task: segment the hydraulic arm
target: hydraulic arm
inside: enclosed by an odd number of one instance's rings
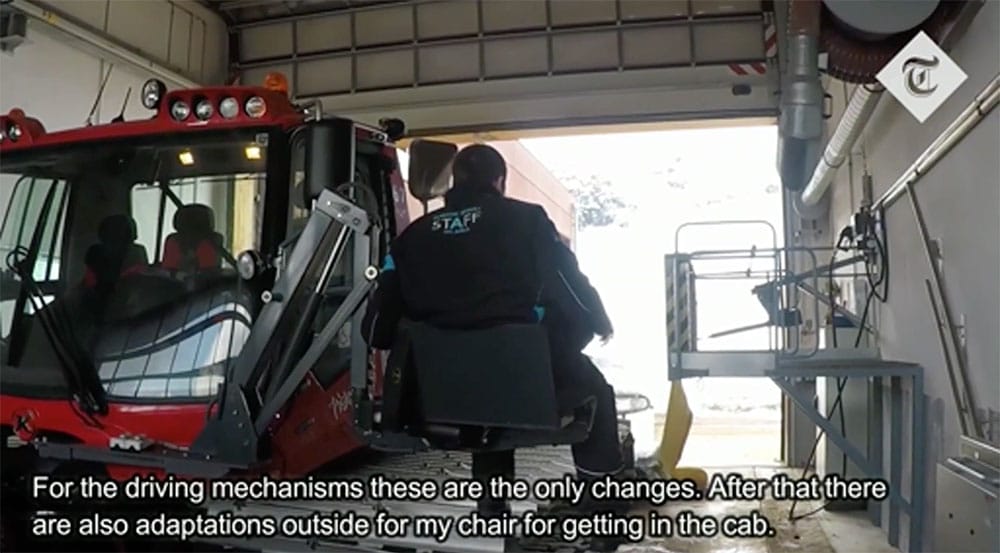
[[[356,247],[366,248],[369,240],[367,233],[371,227],[370,215],[347,199],[329,190],[324,190],[319,196],[309,219],[288,259],[287,266],[271,291],[265,293],[266,302],[255,324],[251,338],[236,362],[232,378],[219,401],[219,406],[192,447],[196,453],[241,466],[250,466],[258,460],[259,437],[264,433],[343,326],[363,303],[377,273],[373,268],[365,271],[366,278],[359,281],[297,362],[290,353],[309,330],[316,303],[328,284],[334,268],[345,252],[349,236],[353,231]],[[259,384],[265,376],[279,379],[277,384],[262,391]]]

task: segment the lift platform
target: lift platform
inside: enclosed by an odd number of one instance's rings
[[[718,236],[720,228],[741,230],[757,228],[771,242],[763,247],[690,251],[665,256],[669,380],[678,383],[688,378],[711,377],[770,378],[813,424],[869,478],[886,480],[891,490],[886,513],[879,502],[869,501],[867,508],[871,522],[879,527],[887,517],[889,545],[899,547],[901,516],[906,515],[910,527],[908,551],[920,551],[925,497],[925,449],[914,444],[925,444],[924,371],[918,364],[883,359],[878,348],[864,346],[871,331],[865,320],[830,300],[822,290],[835,278],[857,278],[851,267],[864,261],[865,253],[845,248],[852,257],[825,265],[818,263],[822,256],[836,257],[836,248],[779,247],[775,228],[766,221],[719,221],[681,225],[675,233],[675,252],[683,252],[681,238],[684,231],[712,229]],[[716,332],[707,338],[729,336],[750,331],[767,332],[767,347],[739,350],[722,348],[700,350],[702,338],[698,332],[698,284],[709,280],[748,283],[766,313],[766,321]],[[863,379],[867,382],[870,419],[866,444],[856,444],[818,408],[814,399],[795,384],[825,378],[838,379]],[[819,338],[818,324],[811,329],[804,325],[808,319],[818,320],[825,310],[835,312],[863,329],[854,347],[824,347]],[[908,486],[904,486],[903,471],[904,463],[910,469]],[[904,461],[904,441],[909,450]]]

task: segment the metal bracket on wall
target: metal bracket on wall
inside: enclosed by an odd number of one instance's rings
[[[870,478],[887,480],[889,485],[889,506],[888,537],[890,545],[898,547],[901,540],[900,514],[906,514],[909,521],[909,537],[908,552],[922,552],[922,526],[924,522],[925,454],[924,442],[926,428],[923,369],[920,365],[872,359],[868,361],[857,359],[821,363],[809,362],[791,363],[768,372],[772,379],[788,398],[818,427],[822,429],[833,443]],[[817,410],[812,397],[794,386],[793,379],[802,377],[866,378],[874,383],[872,426],[875,431],[867,446],[867,454],[853,444],[824,414]],[[908,499],[903,497],[903,435],[906,428],[903,410],[903,382],[907,379],[910,383],[911,396],[909,424],[910,464],[910,491]],[[889,468],[887,475],[883,468],[883,433],[887,427],[889,434]],[[869,508],[870,518],[874,524],[881,526],[881,505],[871,501]],[[887,425],[883,423],[883,407],[887,402],[890,420]]]
[[[961,413],[963,409],[960,399],[965,398],[964,411],[970,419],[973,436],[983,439],[983,429],[978,417],[976,403],[969,380],[967,366],[958,332],[947,296],[943,281],[942,271],[935,258],[932,243],[918,197],[912,182],[908,182],[905,187],[919,232],[927,261],[930,265],[934,291],[931,287],[931,282],[926,282],[927,289],[939,326],[944,325],[950,339],[950,348],[945,346],[943,337],[942,345],[956,402]],[[950,358],[952,354],[958,378],[952,375],[952,366]],[[968,426],[960,415],[964,434],[968,432]],[[934,298],[935,290],[941,307],[940,313]]]

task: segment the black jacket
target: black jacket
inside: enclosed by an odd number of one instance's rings
[[[544,322],[558,347],[583,348],[595,335],[607,335],[613,332],[599,296],[579,269],[574,254],[560,241],[554,225],[540,206],[506,198],[493,189],[460,187],[450,190],[445,198],[445,207],[425,215],[410,224],[393,242],[374,291],[369,300],[362,329],[369,346],[382,349],[391,347],[399,321],[403,318],[425,322],[441,328],[475,329],[510,323]]]

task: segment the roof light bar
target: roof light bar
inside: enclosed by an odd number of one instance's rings
[[[150,79],[143,84],[141,96],[143,105],[148,109],[155,110],[158,106],[166,91],[166,87],[164,83],[157,79]]]
[[[247,115],[252,118],[261,118],[266,114],[267,110],[266,102],[260,96],[251,96],[245,103],[244,108]]]
[[[214,112],[214,108],[211,102],[207,99],[201,99],[196,103],[195,110],[195,114],[198,119],[203,121],[211,118]]]
[[[219,106],[219,113],[226,119],[232,119],[239,115],[240,108],[238,100],[235,98],[230,96],[222,99]]]
[[[191,112],[189,104],[182,100],[176,100],[171,104],[170,113],[173,118],[178,121],[182,121],[188,118]]]

